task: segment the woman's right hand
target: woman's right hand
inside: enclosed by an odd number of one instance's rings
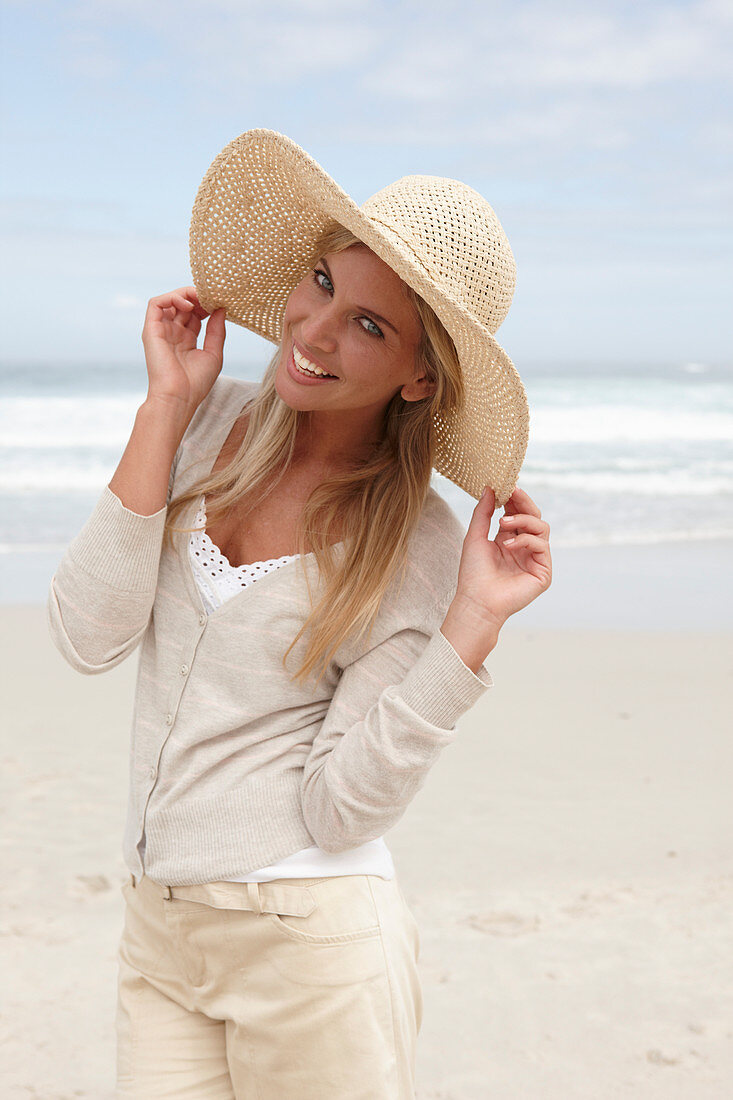
[[[226,309],[220,308],[212,313],[207,323],[203,347],[196,348],[202,322],[210,314],[201,306],[195,287],[187,286],[149,299],[142,335],[148,374],[148,403],[169,408],[173,413],[187,423],[211,389],[222,368]]]

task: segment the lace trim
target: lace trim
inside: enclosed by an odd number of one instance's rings
[[[189,541],[189,553],[196,581],[208,610],[210,604],[213,608],[273,570],[297,559],[299,555],[289,555],[234,567],[212,541],[205,530],[206,522],[205,497],[202,498],[195,520],[198,530],[191,533]]]

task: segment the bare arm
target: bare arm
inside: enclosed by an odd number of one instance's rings
[[[225,309],[214,311],[207,325],[203,348],[197,349],[197,340],[206,311],[201,307],[194,287],[189,286],[149,299],[142,336],[148,375],[148,393],[136,416],[131,436],[109,487],[127,509],[139,515],[150,516],[165,506],[172,461],[194,413],[213,385],[222,368],[225,331]]]
[[[148,396],[138,411],[130,438],[117,470],[85,526],[67,550],[52,580],[48,603],[49,627],[53,640],[67,661],[81,672],[98,673],[112,667],[129,655],[143,638],[154,602],[165,521],[165,508],[174,457],[191,418],[212,387],[221,369],[224,337],[224,310],[216,311],[209,320],[203,350],[195,348],[202,320],[206,315],[192,286],[150,299],[143,332],[148,378]]]

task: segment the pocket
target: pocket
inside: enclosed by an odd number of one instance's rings
[[[374,982],[380,998],[388,988],[387,966],[380,924],[368,877],[363,875],[331,877],[307,888],[316,901],[316,908],[306,917],[283,913],[263,913],[268,920],[269,938],[265,954],[267,962],[279,974],[279,980],[291,985],[314,987],[361,985],[366,982]]]
[[[371,939],[378,937],[380,932],[379,924],[355,931],[328,935],[310,933],[307,929],[307,923],[311,917],[302,918],[289,916],[285,917],[277,914],[267,914],[277,930],[288,938],[312,945],[327,945],[347,943]],[[293,923],[297,921],[297,927]]]
[[[280,913],[266,913],[267,917],[280,935],[312,946],[345,944],[378,938],[381,932],[376,907],[369,884],[367,876],[363,875],[329,877],[307,888],[317,903],[314,909],[308,916],[296,916]]]

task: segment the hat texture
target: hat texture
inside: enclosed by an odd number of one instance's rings
[[[231,141],[213,161],[197,191],[190,228],[190,257],[193,280],[203,307],[210,311],[225,306],[227,318],[279,344],[287,298],[311,267],[316,240],[334,220],[352,231],[431,306],[455,342],[465,386],[462,408],[435,414],[435,469],[477,499],[487,484],[494,489],[497,507],[503,505],[514,489],[528,444],[529,414],[526,394],[515,366],[493,336],[511,305],[516,279],[515,261],[509,243],[492,207],[476,190],[456,180],[424,175],[406,176],[379,191],[360,206],[302,149],[283,134],[256,128]]]

